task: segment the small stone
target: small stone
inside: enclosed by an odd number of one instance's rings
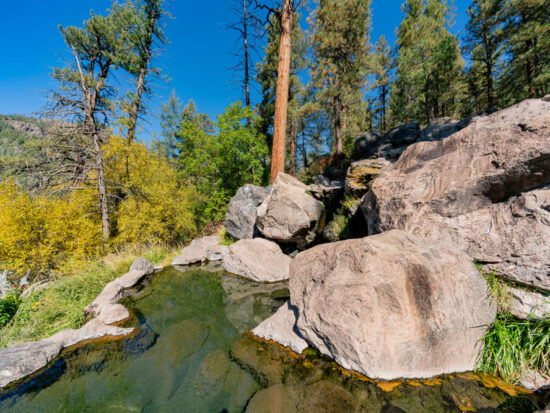
[[[145,258],[139,257],[133,263],[130,268],[130,272],[134,271],[138,272],[142,272],[147,275],[152,273],[155,271],[155,267],[147,260]]]

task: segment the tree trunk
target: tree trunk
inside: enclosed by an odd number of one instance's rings
[[[307,169],[308,167],[308,156],[306,142],[305,129],[305,125],[302,129],[302,140],[301,145],[303,162],[304,168]]]
[[[485,54],[486,72],[487,94],[488,108],[494,108],[493,91],[493,75],[492,62],[492,58],[491,54],[489,50],[488,40],[486,35],[484,32],[484,44]]]
[[[382,114],[382,134],[386,133],[387,124],[386,126],[386,108],[387,102],[386,104],[387,87],[384,83],[381,87],[381,94]]]
[[[108,207],[108,202],[104,166],[101,147],[100,146],[99,139],[97,132],[93,132],[93,139],[94,147],[96,158],[96,166],[98,175],[97,179],[102,225],[102,231],[105,244],[108,240],[110,235],[110,221]]]
[[[134,139],[138,116],[141,105],[141,99],[145,85],[146,77],[149,71],[149,65],[151,58],[151,50],[153,39],[155,26],[160,15],[157,6],[151,8],[147,16],[148,22],[147,33],[140,56],[141,57],[140,66],[136,88],[136,93],[132,102],[129,115],[130,120],[126,137],[127,144],[130,145]]]
[[[293,0],[283,0],[281,24],[281,32],[279,50],[278,71],[274,123],[273,143],[271,173],[271,183],[273,183],[280,172],[284,172],[286,143],[285,140],[288,105],[288,101],[290,70],[291,48],[291,40],[293,5]]]
[[[335,154],[338,155],[343,153],[343,149],[342,126],[342,109],[340,96],[336,95],[333,100],[334,120],[333,119],[334,125]]]
[[[295,120],[291,118],[290,121],[289,129],[290,139],[290,172],[289,170],[290,175],[295,176],[296,172],[296,135]]]
[[[248,0],[243,0],[243,36],[244,58],[244,76],[245,98],[246,107],[250,106],[249,76],[249,61],[248,38],[248,15],[246,1]]]

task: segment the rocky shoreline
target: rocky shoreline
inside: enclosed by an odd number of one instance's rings
[[[95,339],[106,338],[124,338],[134,333],[135,329],[120,327],[116,325],[129,318],[130,314],[124,306],[118,303],[125,295],[125,290],[138,285],[146,277],[154,273],[156,269],[148,261],[139,257],[132,265],[129,272],[117,278],[105,286],[102,292],[85,310],[87,314],[94,317],[79,329],[67,329],[59,332],[51,337],[37,341],[24,343],[6,348],[0,351],[0,390],[18,382],[42,369],[61,354],[63,350]]]

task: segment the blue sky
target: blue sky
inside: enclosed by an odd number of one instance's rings
[[[154,99],[148,104],[152,114],[148,117],[149,125],[143,125],[140,135],[142,139],[149,140],[152,133],[160,130],[158,116],[161,103],[167,99],[173,88],[184,103],[193,98],[200,112],[205,112],[213,117],[235,100],[242,99],[241,92],[231,84],[234,74],[228,69],[234,65],[234,59],[230,52],[236,47],[235,34],[224,27],[234,19],[229,8],[229,0],[192,1],[188,0],[171,0],[168,9],[174,18],[166,21],[166,33],[170,42],[159,62],[163,73],[170,78],[169,82],[156,88]],[[79,25],[88,18],[91,9],[102,14],[111,4],[111,0],[38,0],[14,1],[4,0],[0,17],[1,61],[0,68],[0,113],[29,115],[42,109],[45,103],[45,91],[55,87],[55,83],[48,76],[53,67],[60,64],[60,57],[66,50],[57,26]],[[395,31],[402,17],[400,9],[403,0],[372,0],[372,28],[371,37],[373,44],[382,33],[392,44],[395,40]],[[457,11],[454,32],[462,31],[466,21],[466,9],[472,0],[454,0]],[[258,102],[257,93],[252,100]]]

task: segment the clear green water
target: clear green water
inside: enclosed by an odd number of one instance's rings
[[[512,396],[496,387],[486,386],[478,380],[454,376],[439,378],[436,384],[401,383],[389,392],[376,383],[364,381],[340,370],[336,364],[308,349],[299,357],[275,344],[259,341],[244,333],[272,314],[288,295],[286,284],[261,285],[217,272],[194,269],[183,272],[171,268],[154,275],[150,284],[124,302],[135,316],[128,324],[139,326],[136,336],[110,342],[100,341],[69,351],[39,374],[7,392],[0,393],[0,412],[214,412],[267,412],[271,413],[306,412],[311,413],[334,412],[417,413],[474,411],[485,412],[531,412],[543,406],[544,400],[519,394]]]
[[[115,342],[87,345],[64,356],[39,376],[0,398],[0,412],[241,412],[248,400],[260,387],[250,375],[229,359],[229,349],[245,330],[252,328],[271,314],[279,299],[289,294],[285,285],[260,285],[240,279],[197,269],[183,273],[171,268],[154,275],[150,285],[124,303],[136,314],[140,328],[137,336]]]

